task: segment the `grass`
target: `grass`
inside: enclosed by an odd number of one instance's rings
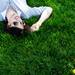
[[[0,75],[75,75],[72,72],[72,71],[75,67],[75,1],[73,0],[35,0],[28,0],[28,4],[31,6],[43,6],[43,5],[47,6],[51,6],[53,9],[53,13],[51,17],[46,21],[44,22],[42,26],[38,32],[30,33],[26,33],[23,35],[19,37],[16,37],[8,34],[4,32],[3,27],[4,29],[3,22],[0,22]],[[37,21],[38,17],[33,17],[28,20],[25,21],[30,25]]]

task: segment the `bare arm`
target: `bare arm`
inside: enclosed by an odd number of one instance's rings
[[[39,30],[40,27],[45,20],[48,19],[52,12],[52,8],[50,7],[46,7],[48,8],[44,10],[40,18],[36,23],[31,26],[31,31],[33,32]]]

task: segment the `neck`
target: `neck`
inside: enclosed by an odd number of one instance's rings
[[[14,10],[11,6],[7,9],[6,16],[8,20],[15,15],[18,16],[18,15],[15,9]]]

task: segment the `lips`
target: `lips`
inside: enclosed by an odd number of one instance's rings
[[[16,16],[15,19],[17,20],[21,17],[18,16]]]

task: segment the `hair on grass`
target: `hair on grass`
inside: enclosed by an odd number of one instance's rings
[[[32,32],[30,30],[30,26],[27,25],[23,28],[25,29],[21,29],[16,27],[7,27],[6,23],[4,26],[4,30],[5,32],[10,34],[14,36],[19,36],[23,35],[24,32]]]
[[[4,31],[10,34],[17,36],[19,36],[23,34],[24,29],[22,29],[15,27],[8,27],[7,25],[8,23],[7,18],[4,22]]]
[[[8,27],[7,23],[8,25],[8,21],[6,17],[5,19],[4,24],[4,31],[13,35],[19,36],[23,34],[25,32],[23,31],[31,32],[30,26],[29,25],[25,25],[24,28],[25,29],[21,29],[16,27]]]
[[[16,36],[19,36],[23,34],[24,29],[22,29],[15,27],[10,27],[12,28],[8,28],[7,31],[9,33]]]

